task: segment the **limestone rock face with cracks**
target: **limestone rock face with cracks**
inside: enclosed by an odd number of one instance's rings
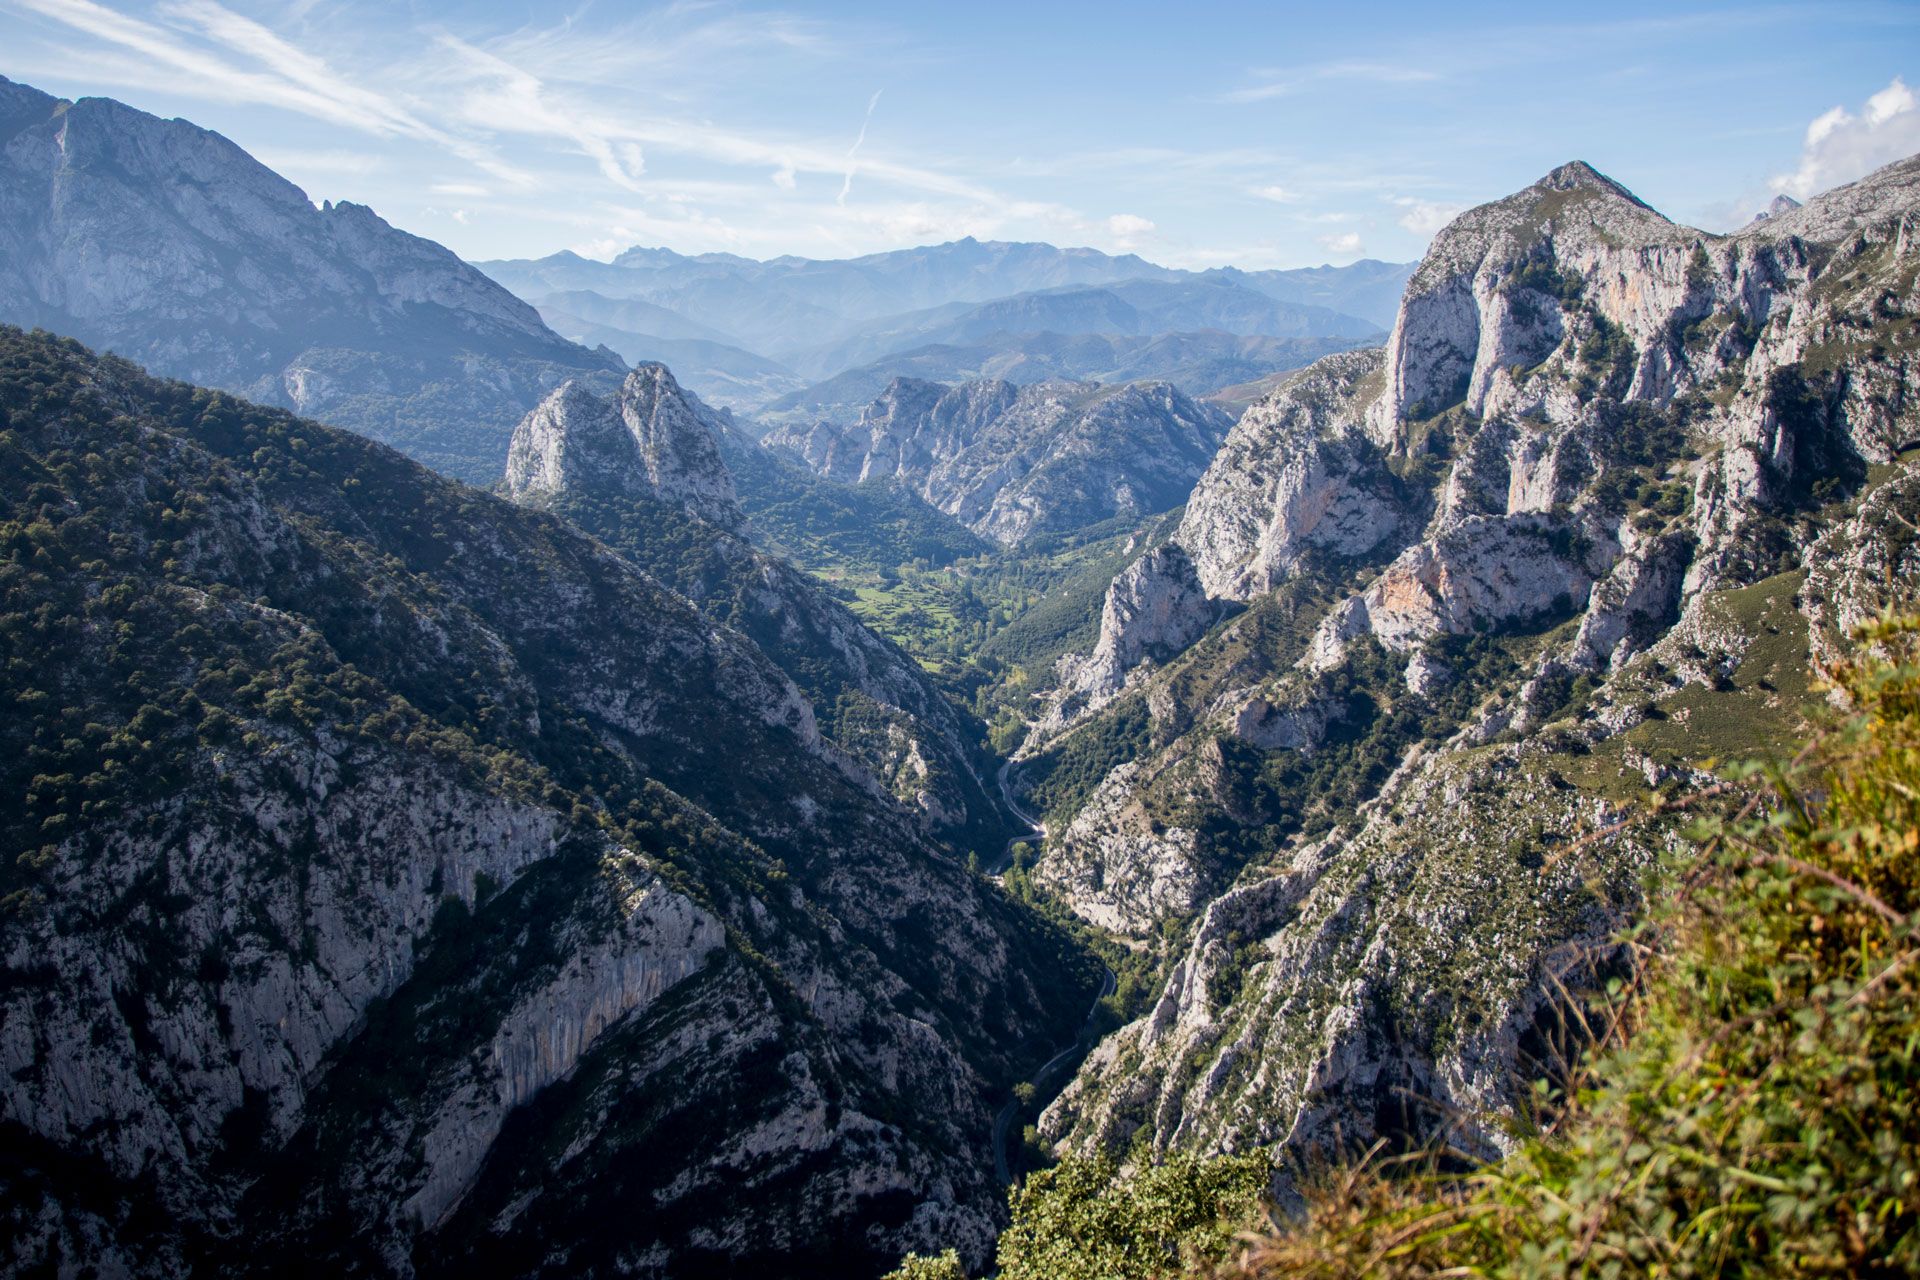
[[[801,459],[821,475],[850,482],[885,479],[902,484],[983,536],[1013,547],[1037,533],[1071,531],[1119,516],[1146,516],[1176,506],[1213,455],[1232,423],[1226,412],[1160,381],[1112,386],[1055,379],[1022,387],[995,379],[952,386],[899,377],[849,425],[822,422],[777,428],[766,442]]]
[[[1250,407],[1193,491],[1173,541],[1122,579],[1137,585],[1180,548],[1205,596],[1233,615],[1179,653],[1157,652],[1107,704],[1068,699],[1093,657],[1065,660],[1059,715],[1031,740],[1021,776],[1051,789],[1050,841],[1033,873],[1082,916],[1148,944],[1175,923],[1191,922],[1156,1005],[1101,1045],[1040,1125],[1065,1150],[1279,1150],[1441,1134],[1469,1151],[1498,1150],[1502,1115],[1553,1030],[1558,989],[1604,961],[1606,941],[1634,909],[1637,879],[1668,835],[1658,827],[1589,843],[1644,787],[1692,777],[1693,760],[1760,753],[1794,735],[1809,650],[1831,653],[1845,628],[1909,592],[1916,446],[1920,446],[1920,158],[1717,237],[1672,223],[1586,164],[1566,164],[1521,193],[1464,213],[1438,235],[1411,279],[1385,350],[1327,357]],[[1061,784],[1119,741],[1147,744],[1086,785]],[[1093,654],[1126,654],[1130,617],[1112,610]]]

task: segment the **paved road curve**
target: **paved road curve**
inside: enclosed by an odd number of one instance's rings
[[[1043,840],[1047,833],[1045,825],[1038,817],[1029,813],[1014,799],[1009,780],[1009,772],[1013,764],[1012,759],[1003,762],[996,774],[997,783],[1007,808],[1030,829],[1027,833],[1013,837],[1007,841],[998,864],[988,869],[988,874],[997,876],[1005,873],[1012,865],[1014,845],[1024,841]]]
[[[1079,1054],[1090,1049],[1097,1036],[1097,1020],[1099,1001],[1112,994],[1117,986],[1116,976],[1110,968],[1104,968],[1101,990],[1089,1010],[1080,1032],[1073,1043],[1061,1050],[1028,1077],[1038,1087]],[[1007,1102],[996,1116],[992,1136],[992,1146],[997,1178],[1003,1186],[1012,1182],[1007,1155],[1009,1133],[1018,1108],[1018,1099]]]

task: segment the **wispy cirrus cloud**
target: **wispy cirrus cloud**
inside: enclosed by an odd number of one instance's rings
[[[882,94],[882,90],[876,90],[870,98],[857,135],[846,156],[847,164],[837,203],[844,206],[851,191],[853,178],[857,168],[857,156],[866,140],[867,131]]]
[[[493,143],[503,138],[546,139],[590,161],[610,186],[634,195],[657,195],[646,180],[648,151],[656,149],[722,167],[757,167],[783,192],[795,191],[803,174],[837,178],[842,206],[850,200],[855,172],[894,187],[977,206],[976,214],[994,221],[1021,203],[971,177],[872,153],[865,136],[881,94],[873,93],[852,147],[748,132],[670,110],[674,94],[658,91],[664,77],[636,72],[698,65],[723,53],[783,52],[826,58],[844,50],[819,23],[785,16],[717,11],[706,5],[673,4],[620,24],[616,40],[604,29],[586,30],[572,17],[544,27],[525,27],[482,42],[437,29],[409,62],[376,70],[375,78],[407,83],[406,98],[377,90],[256,20],[214,0],[163,0],[141,18],[89,0],[0,0],[0,7],[37,15],[126,58],[76,58],[76,69],[107,67],[121,80],[190,97],[274,107],[381,139],[404,138],[438,147],[511,189],[530,191],[543,185],[534,173],[502,159]],[[348,172],[339,165],[308,165],[306,172]]]
[[[426,74],[453,94],[452,108],[463,124],[490,132],[547,137],[566,142],[595,161],[610,181],[629,190],[640,191],[638,160],[646,149],[694,157],[715,164],[753,168],[772,173],[775,185],[791,191],[801,174],[832,175],[847,189],[852,168],[874,179],[917,191],[999,206],[1008,199],[987,185],[956,174],[873,155],[863,148],[865,126],[851,151],[804,139],[758,135],[692,118],[657,113],[635,103],[615,112],[592,106],[579,85],[550,83],[492,50],[442,32],[434,44],[446,57]],[[869,114],[878,101],[877,92],[869,101]]]
[[[570,143],[578,153],[593,161],[605,178],[616,186],[637,193],[646,162],[641,140],[625,136],[617,124],[554,98],[543,81],[503,58],[449,34],[441,34],[437,43],[465,73],[456,77],[464,83],[458,102],[463,120],[495,132],[553,138]]]
[[[181,0],[159,6],[154,13],[172,24],[165,26],[110,9],[89,0],[11,0],[12,5],[139,56],[171,89],[186,95],[272,106],[381,138],[405,137],[434,144],[505,181],[527,186],[530,177],[478,144],[431,124],[405,105],[332,70],[325,62],[297,49],[261,25],[209,0]],[[228,54],[191,43],[188,36],[197,35]],[[236,61],[227,53],[237,53],[247,61]]]

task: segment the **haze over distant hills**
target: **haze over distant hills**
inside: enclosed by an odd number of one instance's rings
[[[1362,338],[1287,338],[1203,330],[1139,336],[1098,334],[994,333],[978,343],[959,345],[937,343],[900,351],[785,394],[750,412],[769,424],[804,422],[820,417],[847,421],[899,376],[951,384],[980,379],[998,379],[1025,385],[1053,378],[1104,383],[1166,381],[1198,396],[1232,386],[1286,376],[1325,354],[1378,342],[1379,333]]]
[[[1136,256],[1034,244],[965,240],[844,260],[785,257],[761,262],[728,254],[681,255],[665,249],[634,248],[605,263],[564,252],[540,259],[482,262],[480,268],[539,309],[559,331],[585,342],[604,342],[630,359],[674,360],[677,374],[702,395],[741,411],[861,405],[900,373],[953,381],[984,375],[1029,382],[1049,377],[1108,380],[1164,377],[1193,395],[1302,365],[1320,354],[1383,337],[1411,265],[1364,261],[1347,266],[1249,272],[1229,268],[1195,272],[1163,267]],[[853,393],[837,386],[810,387],[855,372]],[[1232,341],[1257,337],[1310,343],[1306,346]],[[676,345],[690,340],[716,344],[697,349]],[[897,363],[910,352],[922,356],[914,365]]]

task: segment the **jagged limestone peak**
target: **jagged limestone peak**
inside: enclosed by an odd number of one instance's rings
[[[597,395],[576,379],[559,386],[515,427],[504,481],[509,494],[519,499],[568,495],[614,494],[646,497],[681,506],[710,523],[732,528],[742,521],[730,474],[722,459],[711,412],[681,388],[664,365],[645,362],[634,369],[611,398]]]
[[[1521,261],[1538,254],[1543,244],[1554,250],[1604,244],[1649,243],[1696,234],[1674,224],[1622,185],[1582,161],[1573,161],[1557,167],[1527,188],[1464,212],[1437,235],[1408,285],[1407,297],[1427,292],[1487,261]]]
[[[1766,207],[1755,214],[1751,221],[1757,223],[1792,211],[1802,207],[1802,202],[1784,193],[1775,195]]]

